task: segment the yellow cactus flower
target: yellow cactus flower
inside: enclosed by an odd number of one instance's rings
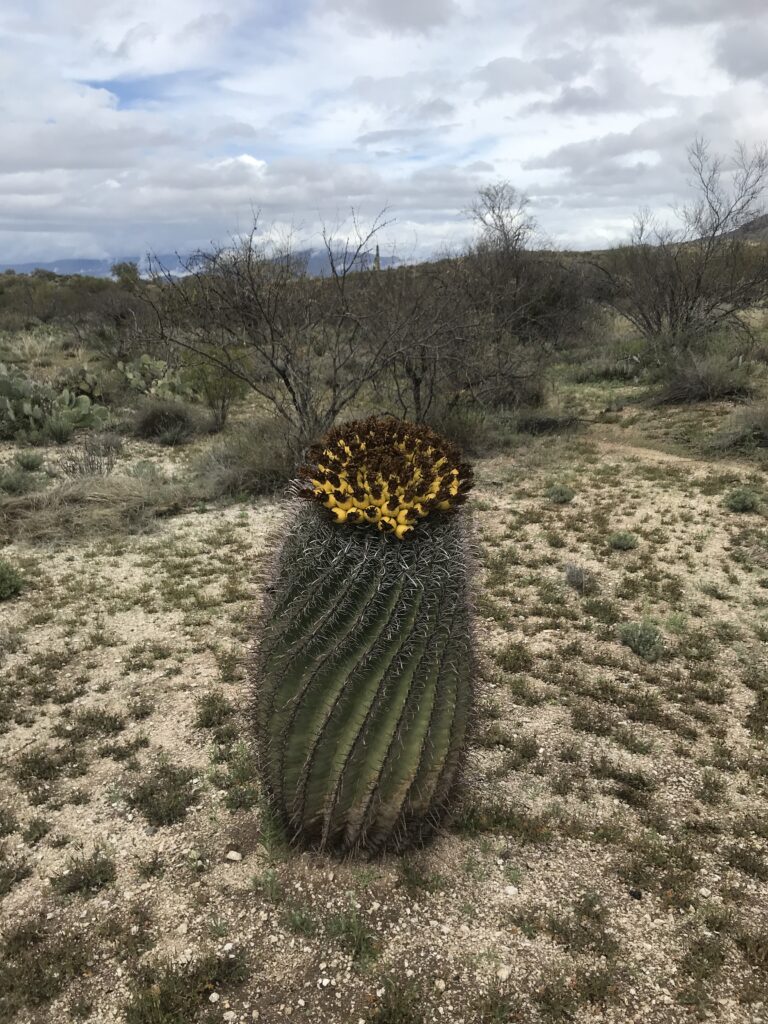
[[[416,524],[435,512],[448,512],[462,503],[472,485],[472,469],[462,459],[457,448],[426,427],[391,418],[379,419],[372,417],[366,420],[354,421],[333,429],[321,443],[308,451],[308,463],[299,471],[305,483],[299,492],[301,496],[316,500],[328,509],[336,523],[374,527],[401,540],[414,530]]]

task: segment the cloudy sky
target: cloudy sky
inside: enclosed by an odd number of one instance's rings
[[[768,137],[768,4],[761,0],[99,0],[4,0],[0,8],[0,262],[190,250],[247,229],[257,208],[264,224],[289,225],[311,241],[321,223],[342,224],[352,207],[368,218],[386,205],[393,220],[385,241],[405,257],[418,257],[467,238],[466,208],[479,186],[504,178],[528,192],[542,229],[560,246],[598,246],[624,236],[637,206],[664,209],[686,192],[685,146],[699,133],[727,152],[737,138],[752,143]]]

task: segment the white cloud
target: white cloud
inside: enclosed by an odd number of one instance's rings
[[[0,10],[0,84],[3,142],[0,152],[0,240],[5,260],[195,248],[247,228],[254,209],[262,209],[265,221],[296,225],[311,234],[357,207],[370,216],[387,204],[397,221],[388,238],[419,254],[461,241],[469,229],[461,215],[479,184],[504,177],[530,192],[548,235],[569,245],[622,236],[636,207],[673,202],[685,187],[685,145],[699,132],[727,149],[736,137],[755,142],[765,131],[767,14],[763,0],[592,0],[554,0],[546,5],[520,0],[307,0],[165,0],[7,0]]]

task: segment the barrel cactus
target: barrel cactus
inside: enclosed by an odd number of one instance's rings
[[[472,700],[472,648],[468,585],[468,525],[462,504],[472,483],[472,472],[455,447],[425,427],[398,420],[372,418],[335,427],[308,455],[297,485],[295,515],[278,555],[252,658],[253,700],[261,773],[268,800],[292,843],[343,854],[402,848],[425,837],[440,820],[458,774]]]

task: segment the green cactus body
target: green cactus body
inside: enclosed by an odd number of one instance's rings
[[[252,666],[255,717],[263,780],[270,800],[290,839],[304,845],[341,852],[399,849],[427,835],[441,817],[459,770],[472,698],[472,648],[468,597],[467,524],[464,512],[429,516],[414,524],[406,539],[362,525],[339,525],[315,502],[301,506],[279,554],[273,589],[264,611]]]

